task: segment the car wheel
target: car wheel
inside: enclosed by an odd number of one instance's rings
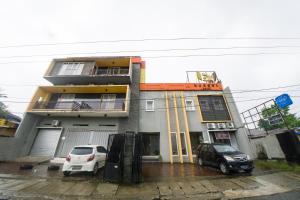
[[[98,170],[98,163],[95,163],[92,174],[95,175],[97,174]]]
[[[203,166],[203,162],[202,158],[199,157],[198,160],[198,164],[201,166]]]
[[[225,174],[229,174],[229,170],[227,166],[224,162],[221,162],[219,165],[219,167],[222,173]]]
[[[245,170],[246,173],[251,174],[253,170],[251,169],[247,170]]]
[[[68,176],[72,173],[69,171],[63,171],[63,175],[66,176]]]

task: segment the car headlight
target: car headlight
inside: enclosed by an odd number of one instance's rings
[[[247,160],[251,160],[251,157],[249,155],[245,155],[247,156]]]
[[[228,156],[224,156],[224,158],[228,161],[234,161],[234,159],[232,157]]]

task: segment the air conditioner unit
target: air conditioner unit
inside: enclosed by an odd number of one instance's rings
[[[60,121],[58,120],[52,120],[51,125],[52,126],[56,127],[60,125]]]
[[[210,129],[216,129],[216,124],[214,123],[207,123],[207,128]]]
[[[226,123],[227,128],[232,129],[234,128],[234,123],[230,122],[228,123]]]
[[[224,123],[218,123],[217,125],[219,129],[225,129],[226,128],[226,124]]]

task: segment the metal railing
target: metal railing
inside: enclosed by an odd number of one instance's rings
[[[34,105],[32,109],[45,110],[59,110],[80,111],[125,111],[125,107],[126,99],[122,98],[117,98],[119,99],[111,100],[73,100],[57,101],[53,102],[37,101]]]

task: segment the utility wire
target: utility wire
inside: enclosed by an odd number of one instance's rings
[[[269,99],[274,97],[272,96],[270,97],[263,97],[250,99],[234,101],[227,101],[227,103],[233,103],[244,102],[260,100],[265,99]],[[165,100],[165,97],[161,97],[156,98],[148,98],[144,99],[138,98],[133,99],[123,100],[124,102],[131,101],[138,101],[155,100]],[[2,101],[0,102],[7,103],[36,103],[36,101],[32,102],[33,101],[14,101],[8,100],[6,101]],[[77,99],[77,101],[82,102],[98,102],[100,103],[101,101],[89,101],[88,99]],[[65,101],[59,102],[55,101],[55,103],[71,103],[76,102],[76,99],[74,99],[69,101]],[[187,99],[192,97],[196,97],[194,96],[185,96],[182,98]],[[300,98],[300,96],[292,96],[290,97],[296,98]],[[177,97],[174,99],[181,99],[180,95],[179,97]],[[173,97],[168,97],[169,99],[173,99],[175,98]],[[110,101],[103,101],[101,102],[110,102]],[[115,102],[114,100],[110,100],[112,101],[111,102]],[[202,95],[198,95],[196,96],[200,96]]]
[[[174,55],[156,56],[144,56],[142,57],[148,59],[171,58],[177,58],[196,57],[213,57],[232,56],[249,56],[268,55],[296,55],[300,54],[300,52],[260,52],[256,53],[231,53],[213,54],[194,54],[178,55]],[[4,62],[0,62],[0,64],[16,64],[21,63],[25,64],[30,63],[45,63],[50,61],[48,60],[38,60],[34,61],[16,61]]]
[[[286,48],[300,48],[300,46],[282,45],[276,45],[274,46],[242,46],[222,47],[211,47],[191,48],[183,48],[163,49],[155,49],[135,50],[131,50],[111,51],[106,51],[86,52],[67,53],[47,54],[42,54],[28,55],[24,55],[4,56],[0,57],[0,59],[15,58],[19,58],[38,57],[54,56],[71,55],[84,55],[99,54],[103,54],[110,53],[108,54],[123,53],[132,53],[153,52],[160,52],[181,51],[187,51],[208,50],[222,50],[243,49],[265,49]]]
[[[83,41],[66,42],[46,43],[38,43],[26,44],[22,44],[4,45],[0,46],[0,48],[10,48],[31,47],[49,46],[66,45],[85,44],[106,43],[111,43],[132,42],[137,42],[158,41],[171,41],[192,40],[300,40],[300,37],[177,37],[175,38],[153,38],[133,39],[128,39],[108,40],[103,40]]]
[[[298,83],[296,84],[289,85],[283,86],[274,87],[266,88],[257,89],[239,90],[230,90],[232,91],[228,93],[224,92],[222,93],[225,94],[233,94],[240,93],[257,92],[265,92],[271,90],[272,92],[276,92],[276,91],[272,91],[273,90],[289,88],[294,87],[299,87],[300,85],[300,83]],[[11,84],[0,84],[0,86],[14,86],[18,87],[31,86],[38,86],[43,87],[45,86],[39,85],[35,85]],[[46,85],[46,87],[49,87],[54,86],[56,85]],[[279,92],[288,92],[291,90],[286,90],[288,91],[277,91]],[[67,87],[69,86],[67,85],[63,85]],[[295,90],[293,91],[297,91],[299,90]],[[108,84],[107,86],[109,86]]]

